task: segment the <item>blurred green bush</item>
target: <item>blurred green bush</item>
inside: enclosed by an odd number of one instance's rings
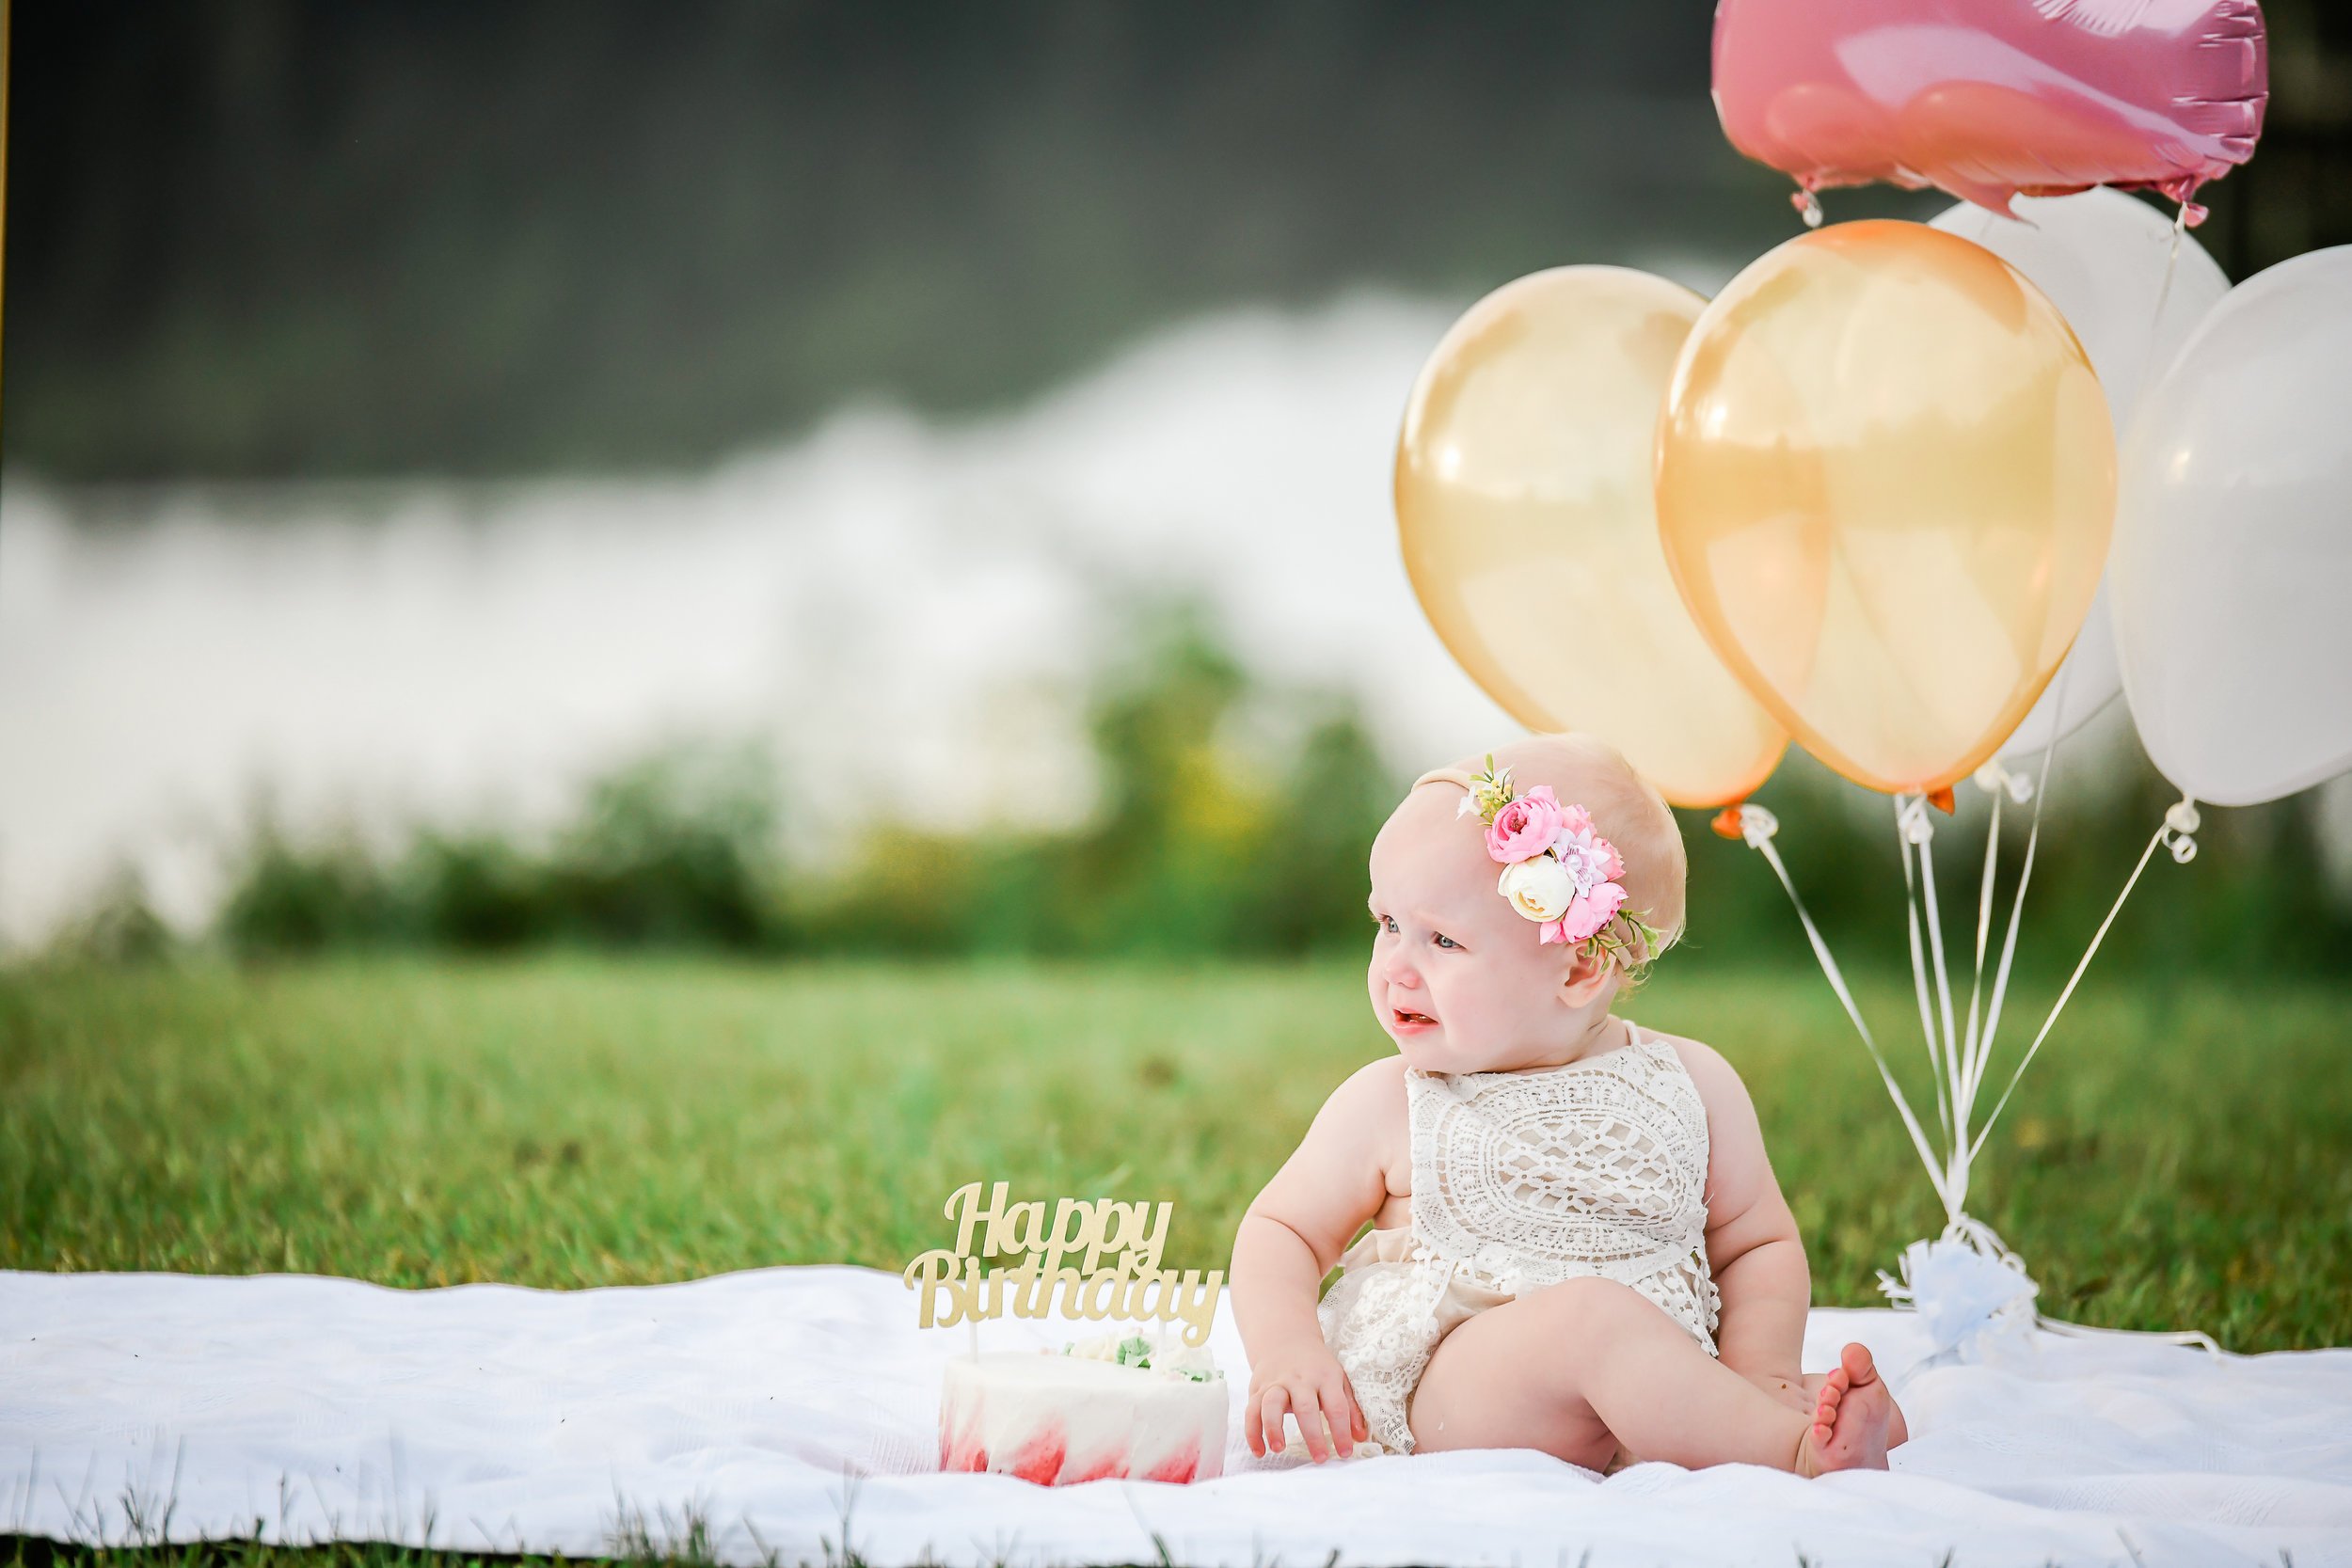
[[[1241,666],[1200,605],[1187,600],[1142,610],[1134,644],[1103,673],[1086,711],[1104,806],[1089,822],[1059,833],[994,830],[952,837],[885,818],[871,823],[848,863],[824,875],[790,864],[781,847],[787,803],[772,757],[757,743],[675,745],[594,783],[578,819],[536,847],[495,832],[422,832],[398,855],[373,853],[347,831],[296,843],[268,810],[258,811],[215,932],[236,955],[256,958],[373,945],[485,950],[548,944],[828,953],[1287,956],[1348,945],[1359,936],[1366,850],[1404,782],[1382,760],[1350,694],[1265,687]],[[120,886],[75,935],[134,928],[136,890]],[[1246,745],[1233,736],[1242,719],[1277,738]]]
[[[670,746],[593,783],[575,819],[537,843],[492,831],[423,832],[389,855],[346,832],[298,840],[259,810],[211,937],[247,959],[373,946],[483,951],[552,945],[820,954],[1274,958],[1361,950],[1368,845],[1414,771],[1384,760],[1351,693],[1270,685],[1246,669],[1200,603],[1168,599],[1127,616],[1133,641],[1100,672],[1084,710],[1100,795],[1090,818],[1064,831],[934,832],[883,816],[862,830],[852,857],[827,871],[795,863],[782,847],[789,798],[772,754],[753,742]],[[2256,809],[2208,813],[2198,860],[2182,867],[2159,852],[2103,949],[2102,969],[2130,968],[2158,981],[2195,969],[2337,974],[2352,944],[2352,909],[2330,882],[2312,797]],[[1780,848],[1841,960],[1861,970],[1903,966],[1908,943],[1891,809],[1794,751],[1758,796],[1781,816]],[[2020,961],[2028,974],[2064,970],[2090,939],[2171,796],[2136,754],[2123,778],[2057,791],[2040,841]],[[1677,966],[1813,965],[1783,893],[1756,856],[1708,832],[1709,812],[1680,812],[1691,864],[1690,929]],[[1958,818],[1938,818],[1937,869],[1952,959],[1965,964],[1979,893],[1986,797],[1963,784]],[[149,959],[172,944],[127,874],[57,943],[81,956],[117,961]],[[2008,808],[1995,911],[2005,916],[2024,843],[2026,812]]]

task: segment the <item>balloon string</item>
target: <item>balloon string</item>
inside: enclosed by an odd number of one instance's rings
[[[1758,833],[1746,835],[1751,846],[1762,853],[1793,905],[1816,958],[1868,1052],[1884,1085],[1897,1107],[1915,1150],[1940,1200],[1952,1208],[1946,1196],[1946,1182],[1921,1126],[1886,1063],[1881,1048],[1864,1020],[1840,970],[1794,886],[1769,835]]]
[[[2166,367],[2155,362],[2156,350],[2161,340],[2163,316],[2176,275],[2185,233],[2187,208],[2184,203],[2178,210],[2172,227],[2167,261],[2151,317],[2150,327],[2142,356],[2139,386],[2152,387]],[[2125,433],[2118,429],[2115,434],[2120,447]]]
[[[2177,213],[2172,230],[2166,266],[2153,312],[2147,361],[2142,369],[2141,385],[2152,385],[2165,368],[2153,362],[2153,350],[2160,332],[2161,321],[2174,279],[2185,233],[2185,205]]]
[[[2002,781],[1997,778],[1991,798],[1986,837],[1986,852],[1981,872],[1972,975],[1963,1044],[1963,1070],[1973,1068],[1981,1040],[1979,1009],[1996,878],[2004,788]]]
[[[2156,848],[2166,841],[2170,824],[2161,824],[2148,842],[2113,905],[2098,927],[2082,957],[1970,1148],[1967,1155],[1972,1160],[2011,1097],[2017,1084],[2061,1013]]]
[[[2064,1336],[2079,1338],[2124,1338],[2201,1348],[2217,1359],[2226,1354],[2212,1337],[2200,1330],[2156,1331],[2116,1329],[2078,1323],[2037,1314],[2035,1321],[2038,1327]]]
[[[1931,827],[1924,797],[1915,797],[1914,815],[1922,831],[1914,847],[1918,858],[1926,920],[1934,969],[1933,974],[1947,1060],[1956,1055],[1959,1045],[1944,947],[1942,927],[1931,852]]]
[[[1911,908],[1914,927],[1911,950],[1932,1066],[1936,1063],[1936,1029],[1926,1014],[1927,980],[1919,972],[1921,955],[1915,927],[1924,919],[1942,1036],[1942,1070],[1949,1074],[1959,1132],[1955,1137],[1947,1126],[1945,1189],[1948,1220],[1956,1220],[1965,1201],[1967,1160],[1963,1148],[1967,1137],[1963,1110],[1959,1101],[1962,1043],[1957,1031],[1947,965],[1942,937],[1942,922],[1932,858],[1932,827],[1924,795],[1898,799],[1899,837],[1909,873],[1911,856],[1916,855],[1918,901],[1925,909]]]
[[[2060,665],[2051,738],[2042,752],[2033,789],[2033,806],[2026,841],[1984,1027],[1966,1076],[1961,1120],[1965,1129],[1990,1060],[2012,968],[2022,919],[2023,907],[2036,862],[2040,826],[2059,746],[2074,667],[2070,657]]]
[[[1915,878],[1911,854],[1904,796],[1898,794],[1895,798],[1899,855],[1903,870],[1909,954],[1921,1025],[1936,1088],[1938,1116],[1947,1149],[1954,1147],[1952,1114],[1957,1101],[1947,1100],[1947,1067],[1940,1052],[1929,993],[1916,895]]]

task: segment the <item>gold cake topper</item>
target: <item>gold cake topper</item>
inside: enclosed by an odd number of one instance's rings
[[[968,1182],[949,1196],[943,1213],[959,1224],[956,1245],[924,1252],[910,1262],[902,1275],[905,1285],[919,1291],[919,1325],[927,1327],[1011,1315],[1038,1320],[1053,1313],[1073,1319],[1184,1322],[1185,1344],[1202,1346],[1209,1337],[1224,1278],[1223,1270],[1176,1272],[1159,1267],[1174,1205],[1065,1197],[1055,1200],[1050,1227],[1044,1199],[1009,1203],[1009,1182],[994,1181],[983,1207],[980,1181]],[[1016,1256],[1018,1264],[980,1270],[983,1259]],[[1101,1266],[1104,1255],[1116,1256],[1113,1266]],[[1064,1263],[1074,1255],[1084,1259],[1078,1266]]]

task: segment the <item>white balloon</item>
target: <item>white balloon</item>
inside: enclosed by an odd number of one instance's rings
[[[2130,708],[2152,761],[2185,795],[2219,805],[2272,800],[2352,768],[2352,245],[2305,254],[2266,270],[2233,291],[2203,323],[2146,396],[2123,446],[2109,568],[2117,641]]]
[[[2055,303],[2081,342],[2106,395],[2114,430],[2124,433],[2141,394],[2230,288],[2225,274],[2193,238],[2176,232],[2174,222],[2145,202],[2110,188],[2098,187],[2076,195],[2015,200],[2016,219],[2006,218],[1972,203],[1962,203],[1935,218],[1931,226],[1985,246],[2016,268]],[[2121,691],[2121,673],[2111,630],[2108,587],[2104,579],[2074,643],[2042,695],[1999,750],[2000,759],[2011,762],[2037,753],[2092,717]]]
[[[2039,699],[1995,754],[2002,762],[2013,765],[2041,752],[2055,741],[2073,733],[2114,700],[2122,691],[2122,673],[2113,629],[2110,581],[2103,576],[2073,645]]]

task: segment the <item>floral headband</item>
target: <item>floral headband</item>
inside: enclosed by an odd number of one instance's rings
[[[1436,781],[1457,783],[1467,790],[1456,816],[1478,812],[1490,858],[1503,864],[1497,889],[1523,917],[1540,923],[1539,942],[1579,943],[1591,957],[1632,972],[1655,958],[1669,944],[1664,933],[1624,908],[1629,895],[1619,881],[1626,869],[1616,847],[1599,834],[1584,806],[1560,802],[1549,784],[1537,784],[1523,794],[1515,794],[1508,767],[1498,772],[1488,752],[1485,770],[1475,775],[1449,768],[1425,772],[1414,784]]]

